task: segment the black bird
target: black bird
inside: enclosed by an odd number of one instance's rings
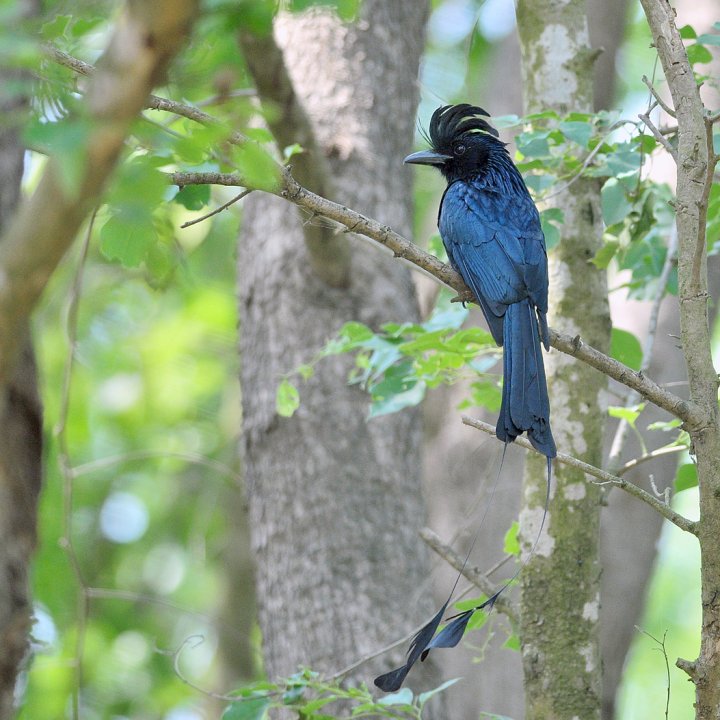
[[[541,345],[549,350],[549,334],[546,316],[548,308],[548,276],[546,247],[538,212],[523,180],[494,128],[483,117],[490,117],[484,109],[467,104],[441,106],[433,113],[429,128],[431,150],[414,153],[405,158],[404,163],[433,165],[439,168],[448,183],[440,204],[438,226],[450,263],[476,295],[496,344],[504,346],[502,402],[496,432],[499,439],[510,442],[525,431],[532,445],[550,459],[557,455],[550,425],[550,411]]]
[[[479,610],[491,610],[500,595],[509,587],[533,554],[543,530],[550,495],[551,459],[557,455],[549,420],[550,411],[541,346],[549,350],[549,333],[546,316],[548,307],[548,276],[546,247],[538,212],[520,175],[497,132],[483,117],[490,117],[484,109],[467,104],[439,107],[431,118],[428,141],[432,150],[414,153],[405,158],[406,163],[434,165],[440,169],[448,183],[440,205],[438,225],[450,262],[475,294],[497,344],[504,347],[502,404],[496,430],[497,436],[507,444],[526,431],[532,445],[547,457],[547,488],[543,518],[535,541],[525,562],[502,587],[480,604],[451,617],[445,627],[436,634],[457,585],[457,579],[447,600],[433,618],[414,635],[403,665],[374,679],[375,685],[385,692],[398,691],[416,661],[423,661],[432,649],[454,647],[459,643],[473,614]]]

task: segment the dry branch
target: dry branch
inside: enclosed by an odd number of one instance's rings
[[[667,505],[637,486],[618,476],[584,462],[570,455],[558,452],[556,461],[575,468],[596,479],[602,484],[617,486],[649,505],[664,517],[681,529],[697,536],[697,523],[689,520],[673,510]],[[463,417],[463,423],[480,430],[495,437],[495,428],[490,425],[479,420],[468,417]],[[537,453],[538,452],[525,437],[518,437],[514,442],[522,447]]]

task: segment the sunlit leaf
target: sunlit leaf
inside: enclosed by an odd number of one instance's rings
[[[393,705],[408,705],[412,704],[413,696],[413,692],[408,688],[403,688],[397,692],[384,696],[377,701],[377,704],[386,706]]]
[[[616,406],[608,406],[608,414],[612,417],[626,421],[630,425],[634,428],[638,418],[644,409],[645,405],[644,403],[632,407]]]
[[[642,348],[639,341],[635,335],[628,331],[613,327],[611,333],[610,356],[634,370],[639,370],[641,366],[643,357]]]
[[[259,697],[257,698],[242,699],[229,705],[222,714],[221,720],[264,720],[270,704],[268,697]]]
[[[279,415],[283,417],[291,417],[298,408],[300,403],[298,390],[289,380],[283,379],[279,385],[276,392],[276,410]]]
[[[210,185],[190,185],[181,188],[174,197],[173,200],[187,209],[195,211],[200,210],[208,204],[210,199]]]
[[[420,706],[424,705],[430,698],[457,683],[462,678],[454,678],[446,681],[437,687],[428,691],[419,694],[417,699]]]
[[[520,555],[520,546],[518,534],[519,534],[519,522],[514,520],[504,537],[503,552],[507,554],[518,556]]]
[[[680,466],[677,471],[675,482],[675,491],[679,492],[698,486],[697,471],[695,463],[689,463]]]

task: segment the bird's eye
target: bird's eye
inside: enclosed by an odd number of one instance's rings
[[[466,150],[466,146],[462,144],[458,144],[454,149],[454,154],[458,156],[459,156],[464,154]]]

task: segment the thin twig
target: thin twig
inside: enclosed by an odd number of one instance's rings
[[[649,452],[637,458],[632,459],[619,468],[615,473],[619,477],[643,463],[665,455],[674,454],[687,450],[686,446],[680,445],[668,445]]]
[[[466,565],[463,558],[458,555],[449,545],[445,544],[435,532],[428,528],[422,528],[419,534],[422,540],[436,553],[488,597],[492,596],[496,591],[496,587],[489,579],[487,575],[482,573],[476,568]],[[516,624],[517,620],[517,610],[506,596],[499,595],[495,603],[497,610],[507,616],[511,623]]]
[[[642,113],[638,115],[638,116],[651,131],[653,135],[674,159],[677,164],[678,158],[677,151],[654,124],[648,114]]]
[[[574,184],[577,180],[581,178],[582,174],[600,151],[611,134],[618,128],[625,124],[629,123],[634,125],[636,124],[628,120],[619,120],[612,124],[609,128],[607,132],[587,156],[579,169],[568,182],[553,191],[541,196],[540,200],[545,201],[560,194],[565,191]]]
[[[182,229],[189,227],[204,221],[218,214],[240,200],[248,195],[253,191],[250,189],[246,189],[227,202],[210,212],[197,219],[183,223],[180,227]]]
[[[657,103],[669,116],[676,118],[676,113],[661,97],[654,87],[653,83],[647,78],[644,74],[642,78],[643,83],[647,86],[650,92]]]
[[[147,98],[144,108],[164,111],[209,126],[221,126],[222,124],[218,119],[196,107],[151,94]],[[66,53],[47,42],[43,48],[49,58],[58,64],[68,68],[79,74],[89,77],[96,72],[95,66],[78,59]],[[243,134],[236,131],[230,131],[226,141],[232,144],[240,145],[248,140]]]
[[[665,718],[668,720],[669,716],[669,711],[671,688],[670,665],[665,644],[667,633],[667,628],[664,633],[662,640],[660,640],[647,631],[635,625],[635,629],[647,636],[658,645],[664,659],[666,667],[666,697]]]
[[[83,574],[73,542],[73,476],[67,436],[67,429],[77,337],[79,302],[82,290],[83,274],[98,208],[91,215],[83,242],[68,298],[66,326],[66,333],[68,348],[61,386],[59,415],[54,431],[58,446],[57,455],[62,484],[63,505],[62,522],[63,529],[59,544],[67,556],[78,586],[77,598],[78,608],[78,628],[75,647],[75,681],[72,691],[72,711],[74,720],[79,719],[79,698],[83,683],[83,661],[88,611],[88,602]]]
[[[652,496],[651,494],[618,476],[584,462],[570,455],[559,452],[556,457],[557,461],[580,470],[586,474],[599,480],[602,485],[611,485],[619,487],[647,504],[668,520],[683,530],[697,536],[698,532],[697,523],[689,520]],[[495,428],[490,425],[479,420],[464,416],[461,421],[467,425],[473,427],[491,435],[495,436]],[[517,437],[515,443],[534,452],[538,452],[525,437]]]

